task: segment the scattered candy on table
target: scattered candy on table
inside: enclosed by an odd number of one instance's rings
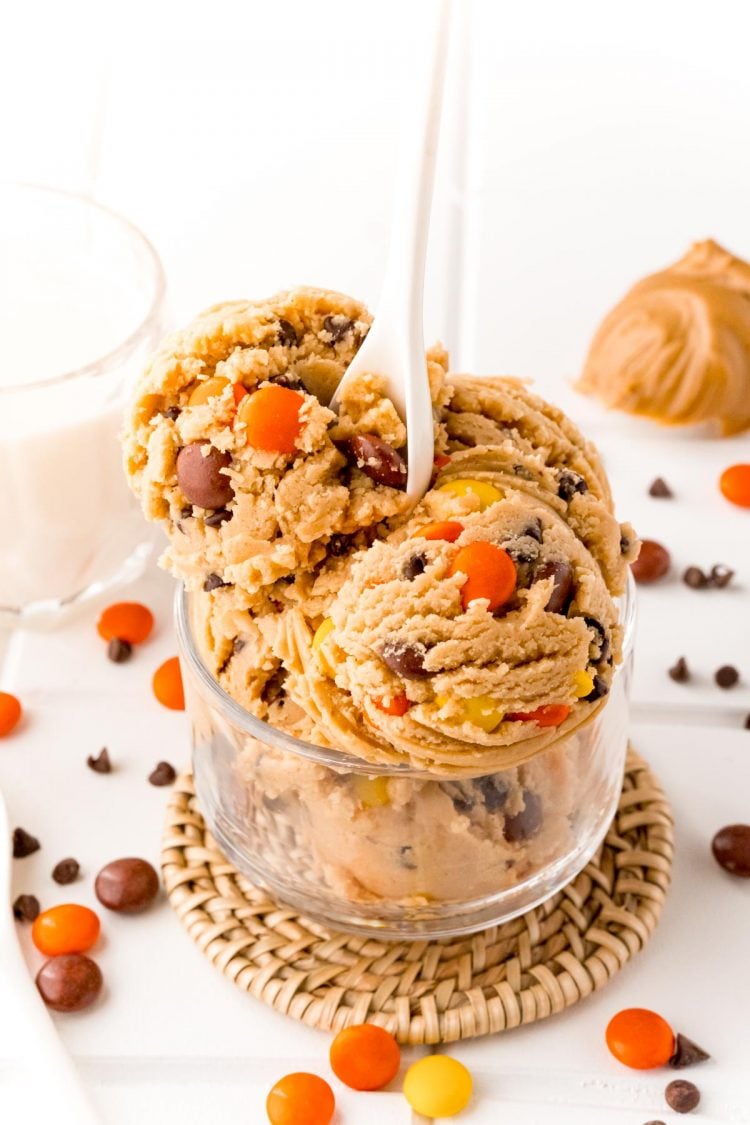
[[[719,488],[724,497],[734,505],[745,508],[750,508],[750,463],[738,463],[724,470],[719,479]]]
[[[135,913],[143,911],[154,901],[159,889],[159,878],[153,866],[145,860],[138,858],[123,858],[111,862],[101,869],[96,878],[94,887],[96,896],[100,903],[110,910],[121,913]]]
[[[644,539],[641,543],[641,549],[638,557],[631,565],[631,569],[636,582],[640,584],[648,584],[657,581],[666,575],[670,569],[671,559],[669,552],[664,546],[654,540]]]
[[[425,1057],[410,1066],[404,1078],[403,1093],[413,1110],[427,1117],[451,1117],[461,1112],[468,1104],[471,1098],[473,1085],[470,1073],[463,1064],[449,1056],[437,1054]]]
[[[631,1068],[638,1069],[651,1069],[666,1065],[674,1053],[675,1045],[675,1035],[668,1023],[658,1013],[642,1008],[633,1008],[620,1011],[610,1021],[606,1030],[606,1042],[610,1051],[618,1061]]]
[[[36,985],[46,1005],[54,1010],[62,1012],[75,1012],[90,1006],[97,998],[101,990],[103,982],[101,971],[95,962],[81,953],[67,953],[50,958],[41,968],[36,976]]]
[[[179,658],[175,656],[168,659],[158,667],[153,676],[152,683],[153,692],[157,700],[165,707],[172,710],[184,710],[185,706],[184,692]]]
[[[137,602],[123,602],[110,605],[104,609],[97,623],[97,632],[106,641],[118,640],[132,646],[142,643],[151,635],[154,623],[153,615],[147,607]]]
[[[392,1034],[373,1024],[363,1024],[347,1028],[337,1034],[331,1045],[330,1052],[331,1069],[338,1078],[353,1089],[365,1091],[377,1090],[388,1084],[397,1075],[400,1064],[400,1049]]]
[[[750,878],[750,825],[742,824],[735,824],[724,827],[717,832],[712,841],[712,853],[718,864],[725,870],[733,875],[745,878]]]
[[[274,1085],[267,1098],[266,1109],[269,1121],[273,1125],[330,1125],[335,1109],[335,1098],[330,1085],[317,1075],[302,1072],[286,1075]]]
[[[11,733],[18,724],[22,716],[22,705],[16,696],[10,693],[4,692],[0,692],[0,737],[3,737]]]
[[[38,915],[32,926],[32,940],[39,951],[46,956],[52,957],[62,954],[87,952],[97,941],[100,933],[100,922],[95,912],[85,906],[77,904],[62,904],[49,908]]]
[[[682,1114],[690,1112],[697,1107],[700,1101],[700,1092],[693,1082],[681,1079],[670,1081],[665,1090],[665,1098],[668,1106],[676,1112]]]

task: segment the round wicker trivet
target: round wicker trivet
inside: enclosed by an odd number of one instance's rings
[[[179,777],[169,806],[162,851],[162,869],[169,900],[188,931],[209,959],[240,987],[278,1011],[314,1027],[332,1031],[368,1020],[389,1029],[401,1043],[428,1044],[454,1041],[509,1029],[561,1011],[607,983],[647,942],[658,921],[670,881],[673,850],[672,812],[659,784],[646,763],[630,751],[618,810],[605,842],[587,867],[567,886],[542,905],[509,922],[463,938],[416,941],[387,941],[333,932],[276,903],[242,876],[216,848],[198,809],[190,774]]]

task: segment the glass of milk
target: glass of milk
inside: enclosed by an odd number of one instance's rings
[[[159,257],[144,236],[122,217],[81,196],[30,185],[0,186],[0,568],[0,625],[54,620],[70,607],[139,575],[151,551],[152,539],[125,482],[118,439],[124,405],[136,376],[165,330],[165,279]]]

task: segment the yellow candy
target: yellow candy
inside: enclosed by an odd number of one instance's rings
[[[473,479],[458,479],[449,481],[439,487],[438,491],[444,492],[458,497],[462,497],[471,494],[477,497],[480,502],[480,511],[483,511],[491,505],[502,499],[502,493],[494,486],[484,481]]]
[[[321,651],[321,647],[326,639],[334,628],[334,623],[332,619],[326,618],[317,629],[313,637],[312,644],[313,651],[317,652],[319,660],[325,674],[331,677],[335,676],[335,670],[328,659],[324,652]]]
[[[364,807],[369,808],[383,807],[389,804],[388,778],[384,777],[368,777],[361,775],[355,775],[354,786],[360,801]]]
[[[594,681],[592,676],[586,671],[577,671],[574,676],[575,694],[577,698],[582,699],[591,693],[594,688]]]
[[[191,406],[204,404],[212,397],[220,396],[229,384],[229,379],[219,376],[215,376],[199,384],[190,396],[188,404]]]
[[[481,695],[477,697],[460,700],[461,712],[458,721],[463,722],[467,721],[490,733],[503,721],[504,712],[493,698],[487,695]],[[450,701],[448,695],[438,695],[435,700],[440,708]]]
[[[467,1068],[456,1059],[443,1055],[432,1055],[423,1058],[410,1066],[405,1075],[403,1086],[404,1096],[414,1111],[428,1118],[441,1118],[454,1116],[462,1111],[470,1102],[472,1091],[472,1078]]]

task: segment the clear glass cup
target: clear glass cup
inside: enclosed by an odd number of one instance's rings
[[[193,743],[193,768],[197,794],[206,822],[222,850],[253,883],[314,919],[340,929],[395,938],[441,937],[471,932],[510,919],[545,900],[572,879],[597,851],[613,818],[620,795],[627,744],[635,610],[633,579],[620,605],[625,634],[623,658],[604,706],[586,726],[554,743],[523,766],[460,781],[406,767],[377,768],[347,754],[317,747],[285,734],[249,714],[223,691],[205,666],[191,631],[191,598],[180,589],[176,605],[177,630]]]
[[[31,185],[0,185],[0,335],[3,341],[0,381],[0,624],[56,619],[64,609],[140,573],[154,541],[125,482],[118,439],[122,413],[135,377],[165,330],[165,277],[158,255],[144,236],[127,220],[82,196]]]

